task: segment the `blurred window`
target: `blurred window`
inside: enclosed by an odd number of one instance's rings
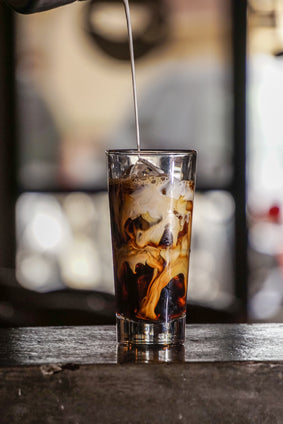
[[[130,69],[129,62],[125,60],[126,26],[122,3],[105,4],[102,0],[98,9],[90,9],[90,3],[79,2],[43,13],[26,16],[17,16],[17,87],[19,114],[19,154],[18,183],[20,190],[16,211],[17,227],[17,279],[23,287],[42,292],[51,291],[66,287],[97,290],[113,293],[113,278],[111,268],[110,230],[107,204],[105,148],[135,148],[135,132]],[[144,4],[132,5],[133,25],[137,51],[136,67],[142,148],[196,149],[198,153],[197,186],[199,192],[196,196],[191,267],[191,279],[188,296],[190,300],[220,308],[234,305],[233,249],[234,200],[229,191],[233,175],[233,119],[231,15],[230,3],[225,0],[164,0],[157,2],[151,12]]]
[[[283,136],[282,118],[283,102],[282,92],[283,88],[283,1],[268,1],[254,0],[249,2],[248,17],[248,92],[248,150],[248,200],[250,273],[249,284],[249,310],[251,320],[260,321],[282,321],[283,317],[283,146],[282,142]]]

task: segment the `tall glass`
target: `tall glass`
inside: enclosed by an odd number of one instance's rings
[[[190,249],[196,162],[196,151],[140,150],[111,150],[106,152],[108,160],[108,173],[109,195],[115,286],[116,303],[117,333],[118,342],[125,344],[183,344],[185,335],[186,302]]]

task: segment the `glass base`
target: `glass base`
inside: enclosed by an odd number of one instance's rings
[[[157,345],[147,344],[139,345],[127,343],[122,344],[120,343],[117,348],[117,360],[119,364],[128,363],[180,363],[184,362],[185,358],[185,346],[181,344],[172,345]]]
[[[186,318],[185,316],[174,319],[168,322],[161,322],[151,323],[140,321],[135,321],[125,318],[118,314],[116,314],[117,330],[117,341],[121,344],[150,345],[180,345],[184,344],[185,336],[185,328]]]

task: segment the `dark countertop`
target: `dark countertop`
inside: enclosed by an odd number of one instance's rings
[[[124,355],[127,360],[127,350],[116,346],[115,326],[80,326],[76,327],[40,327],[0,329],[0,367],[20,365],[32,365],[56,363],[97,364],[118,364]],[[186,325],[186,342],[184,348],[161,348],[159,352],[176,352],[178,361],[191,362],[262,361],[283,361],[283,324],[217,324],[197,325]],[[159,355],[159,360],[167,362],[171,359],[163,355]],[[129,359],[135,359],[132,354],[136,349],[129,350]],[[144,348],[144,352],[157,352],[157,350]]]
[[[209,324],[205,325],[187,325],[185,347],[144,349],[118,347],[115,341],[115,326],[44,327],[0,329],[0,398],[1,424],[26,423],[151,423],[236,423],[262,423],[283,424],[283,324]]]

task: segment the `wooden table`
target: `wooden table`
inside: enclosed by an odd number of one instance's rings
[[[243,324],[239,325],[217,324],[213,325],[187,325],[186,330],[186,342],[184,347],[152,349],[128,349],[115,345],[115,328],[111,326],[17,328],[0,330],[0,424],[27,423],[65,423],[76,424],[109,423],[184,423],[219,424],[224,423],[283,424],[283,324]]]

